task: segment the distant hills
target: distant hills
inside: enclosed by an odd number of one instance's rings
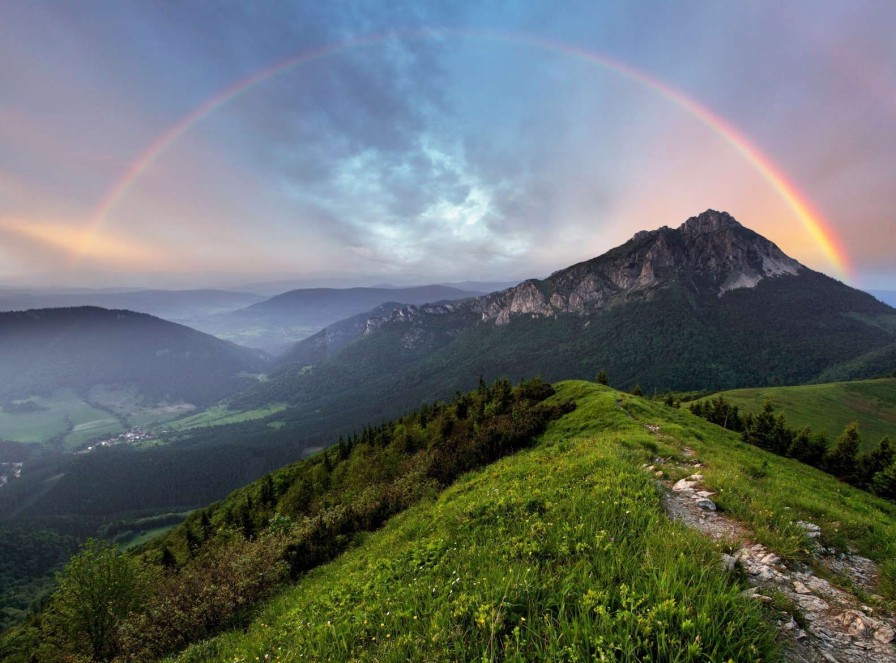
[[[378,288],[320,288],[292,290],[235,311],[187,321],[190,325],[203,331],[240,344],[274,353],[282,352],[295,342],[305,338],[338,321],[363,313],[388,302],[398,305],[419,305],[430,302],[451,301],[482,295],[482,291],[462,290],[444,285],[429,285],[405,288],[382,287]]]
[[[59,389],[71,389],[84,394],[96,385],[134,385],[143,396],[153,401],[185,401],[195,404],[209,404],[253,382],[248,375],[262,370],[267,365],[264,355],[183,326],[141,313],[89,307],[0,312],[0,398],[3,402],[51,393]]]
[[[131,289],[119,291],[97,290],[72,291],[44,289],[26,290],[0,289],[0,311],[21,311],[35,309],[91,306],[112,309],[122,309],[145,313],[170,320],[178,321],[196,317],[216,314],[245,307],[264,299],[260,294],[210,289],[192,290]]]
[[[613,386],[651,391],[734,388],[739,386],[787,384],[878,375],[892,371],[896,362],[896,310],[861,292],[808,268],[783,253],[774,243],[746,228],[728,214],[709,210],[677,227],[639,232],[631,240],[599,257],[503,291],[454,303],[412,305],[337,324],[297,344],[265,383],[254,386],[237,401],[247,404],[290,399],[296,406],[291,413],[305,425],[337,425],[328,414],[361,407],[372,420],[428,398],[438,398],[472,386],[481,374],[485,379],[539,375],[546,379],[591,378],[601,369],[608,370]]]

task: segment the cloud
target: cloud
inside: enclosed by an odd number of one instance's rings
[[[728,145],[675,105],[633,80],[523,41],[515,43],[447,32],[428,38],[406,36],[428,26],[524,32],[626,61],[702,102],[758,146],[830,220],[857,264],[895,276],[886,235],[896,195],[888,180],[896,144],[892,128],[896,49],[886,30],[895,10],[879,3],[788,5],[767,4],[657,7],[654,3],[572,3],[559,12],[553,3],[365,2],[348,3],[100,3],[95,5],[15,3],[0,10],[0,74],[6,82],[0,116],[0,188],[8,221],[0,232],[30,257],[16,269],[52,265],[79,243],[90,260],[254,271],[261,263],[285,272],[375,274],[452,279],[545,273],[603,251],[640,229],[675,224],[707,207],[725,207],[817,268],[827,268],[780,197]],[[256,85],[196,124],[141,177],[111,214],[104,234],[92,244],[76,230],[110,185],[166,129],[227,86],[285,59],[336,43],[348,47]],[[354,39],[372,34],[385,37],[373,45],[350,47]]]
[[[166,264],[164,251],[148,246],[144,243],[106,234],[91,233],[82,228],[74,228],[61,223],[25,221],[18,219],[0,218],[0,232],[26,253],[63,260],[72,263],[82,260],[98,261],[105,266],[116,267],[157,268]]]

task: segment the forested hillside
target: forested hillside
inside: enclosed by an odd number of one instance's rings
[[[276,472],[202,511],[135,557],[123,557],[100,546],[87,547],[70,567],[48,613],[9,633],[2,647],[10,660],[59,661],[61,651],[141,652],[140,661],[188,647],[178,660],[456,660],[561,660],[599,658],[630,660],[778,660],[830,652],[886,661],[890,601],[896,597],[896,507],[807,466],[740,442],[739,436],[682,410],[595,384],[571,382],[552,389],[534,383],[511,389],[503,382],[343,439],[326,453]],[[116,585],[117,623],[100,641],[64,628],[71,596],[89,568],[127,569],[128,582]],[[840,596],[826,617],[810,611],[819,588],[800,595],[773,578],[795,578]],[[812,626],[846,630],[845,615],[869,625],[862,635],[825,641]],[[861,554],[875,570],[855,597],[849,561]],[[686,496],[697,481],[711,497],[712,511]],[[701,532],[704,522],[726,527],[728,537],[718,542]],[[692,520],[678,520],[684,507],[696,510]],[[208,639],[222,625],[230,631]],[[261,600],[260,610],[242,609]]]
[[[538,374],[549,380],[592,377],[605,368],[619,388],[630,389],[637,385],[647,392],[727,389],[741,386],[802,384],[836,374],[842,378],[877,376],[892,371],[892,350],[896,345],[896,311],[871,296],[811,270],[785,255],[775,244],[744,227],[727,214],[709,210],[677,228],[643,232],[604,255],[559,271],[544,280],[531,280],[505,291],[462,302],[378,311],[332,327],[298,344],[271,372],[270,380],[253,386],[233,401],[247,407],[273,401],[292,402],[290,416],[311,429],[334,427],[349,404],[363,406],[370,419],[410,405],[419,394],[440,398],[470,386],[471,376],[522,378]]]
[[[257,600],[288,576],[294,578],[337,555],[367,531],[377,528],[391,516],[449,485],[461,474],[531,444],[547,423],[572,408],[568,405],[543,406],[539,403],[554,392],[550,386],[534,381],[512,388],[508,382],[500,381],[448,403],[429,405],[395,422],[366,428],[312,459],[281,469],[219,503],[191,515],[183,525],[152,544],[141,556],[148,566],[133,575],[155,574],[156,592],[148,591],[138,599],[139,608],[114,637],[114,650],[152,658],[174,651],[238,618],[246,600]],[[51,609],[44,622],[19,630],[7,643],[23,639],[25,649],[38,646],[30,638],[51,635],[60,626]],[[61,653],[80,648],[96,656],[99,650],[74,639],[49,637],[41,660],[57,660]]]
[[[253,382],[247,375],[261,370],[267,363],[261,354],[185,327],[143,314],[88,307],[68,309],[50,309],[0,313],[0,373],[4,378],[0,387],[0,401],[7,402],[36,395],[48,395],[60,389],[73,389],[84,395],[94,386],[100,384],[133,385],[150,401],[186,401],[197,404],[209,404]]]

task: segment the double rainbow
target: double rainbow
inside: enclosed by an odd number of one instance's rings
[[[733,126],[705,106],[669,85],[625,63],[591,51],[535,36],[492,31],[448,30],[440,29],[401,33],[377,34],[300,53],[235,82],[201,104],[166,130],[135,159],[108,190],[90,215],[81,244],[85,246],[102,227],[115,207],[119,204],[143,173],[181,137],[198,123],[232,100],[271,79],[301,66],[351,50],[376,45],[398,37],[407,40],[452,37],[510,43],[557,53],[596,65],[614,74],[644,86],[680,107],[709,129],[722,138],[746,159],[786,202],[825,257],[842,277],[850,273],[848,258],[837,236],[820,213],[774,163]]]

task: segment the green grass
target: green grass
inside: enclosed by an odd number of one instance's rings
[[[212,407],[197,413],[168,423],[167,428],[179,431],[203,427],[216,426],[260,419],[276,414],[285,410],[287,406],[283,404],[273,404],[267,407],[244,411],[236,410],[231,410],[222,405]]]
[[[550,427],[541,444],[463,478],[435,500],[410,509],[335,562],[317,570],[267,605],[246,632],[236,631],[189,649],[182,660],[343,660],[637,660],[753,660],[774,654],[773,636],[756,603],[739,597],[739,582],[721,571],[714,545],[664,517],[657,487],[639,465],[654,451],[654,437],[616,405],[617,392],[583,383],[566,383],[555,398],[577,398],[580,408]]]
[[[118,543],[121,547],[133,550],[137,549],[153,539],[163,534],[177,526],[177,524],[171,524],[153,528],[140,532],[135,533],[131,538],[120,540]]]
[[[740,437],[691,414],[684,408],[677,410],[651,401],[622,395],[626,409],[633,415],[636,423],[656,423],[662,427],[657,440],[674,447],[688,446],[705,466],[700,470],[709,489],[718,492],[713,498],[719,507],[752,528],[758,541],[767,545],[786,558],[807,559],[808,542],[795,521],[804,520],[813,522],[822,527],[824,542],[842,550],[851,549],[880,563],[884,574],[878,591],[891,600],[896,600],[896,505],[838,481],[829,475],[797,461],[774,455],[740,441]]]
[[[104,385],[96,385],[89,391],[89,400],[125,419],[130,427],[145,426],[156,424],[160,424],[183,417],[189,412],[195,410],[195,406],[187,403],[159,404],[149,405],[144,402],[144,397],[133,387],[127,387]]]
[[[640,466],[661,456],[672,479],[694,471],[683,464],[697,462],[720,508],[754,528],[757,539],[790,559],[807,557],[808,541],[795,521],[805,518],[822,526],[825,543],[854,549],[882,563],[884,577],[878,590],[892,600],[896,595],[896,506],[840,483],[817,470],[745,445],[736,436],[686,412],[585,382],[559,383],[556,399],[576,400],[578,409],[552,424],[538,445],[465,476],[442,494],[397,516],[332,563],[316,569],[259,609],[250,625],[193,646],[178,658],[183,661],[328,660],[384,661],[599,660],[727,661],[777,660],[772,612],[757,602],[740,597],[741,579],[720,569],[717,545],[665,517],[654,477]],[[660,425],[659,434],[647,430],[646,424]]]
[[[132,427],[164,423],[183,416],[195,408],[190,404],[145,405],[142,397],[132,388],[112,387],[101,385],[91,389],[86,399],[69,389],[56,391],[52,396],[33,396],[20,402],[31,402],[43,409],[32,411],[12,411],[0,407],[0,439],[26,443],[38,443],[59,442],[64,450],[73,450],[88,441],[98,437],[112,437]]]
[[[88,439],[97,435],[116,434],[123,431],[123,427],[110,413],[93,407],[71,390],[61,390],[48,397],[40,397],[36,396],[26,399],[45,409],[33,412],[16,412],[0,411],[0,438],[25,443],[44,443],[65,435],[63,446],[66,449],[73,449]]]
[[[831,444],[850,422],[858,421],[863,436],[864,450],[874,448],[885,434],[896,440],[896,378],[800,386],[742,389],[720,392],[725,398],[745,412],[758,413],[766,400],[770,400],[778,411],[783,412],[790,427],[796,429],[806,426],[817,432],[827,432]]]
[[[105,418],[93,419],[75,425],[72,431],[65,438],[64,446],[68,449],[73,449],[90,440],[100,437],[110,437],[125,431],[120,421],[107,413],[103,413]]]

